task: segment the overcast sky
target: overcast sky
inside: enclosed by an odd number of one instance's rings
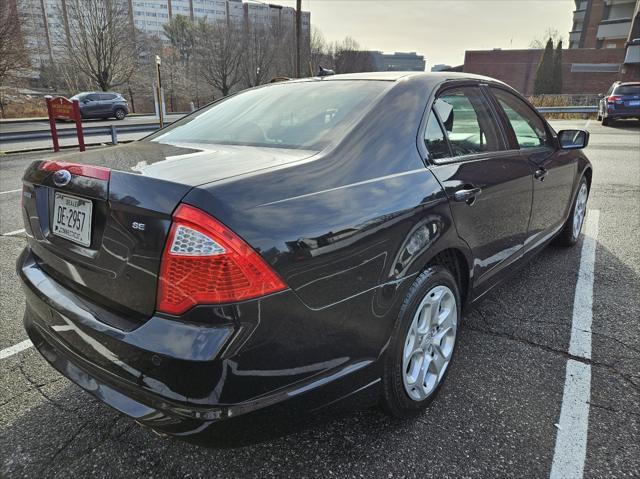
[[[303,10],[311,11],[311,24],[321,30],[328,41],[342,40],[347,35],[354,37],[365,49],[388,51],[415,51],[426,56],[428,71],[434,64],[443,63],[456,66],[463,63],[465,50],[501,48],[527,48],[533,39],[542,37],[548,28],[557,29],[563,34],[566,48],[575,4],[572,0],[341,0],[303,0]],[[295,7],[295,0],[271,0],[271,2]]]

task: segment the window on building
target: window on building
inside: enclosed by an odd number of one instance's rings
[[[520,148],[533,148],[550,145],[551,143],[542,119],[524,102],[512,94],[504,90],[496,88],[492,88],[493,93],[504,111],[510,123],[515,135],[518,144]]]
[[[444,126],[454,156],[459,156],[500,150],[504,149],[498,133],[498,126],[489,109],[486,100],[478,87],[464,87],[445,91],[434,103],[434,107]]]

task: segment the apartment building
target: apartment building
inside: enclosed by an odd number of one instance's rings
[[[573,13],[573,27],[569,35],[569,48],[573,49],[582,48],[594,48],[598,49],[605,48],[623,48],[634,38],[629,38],[634,18],[637,14],[639,0],[575,0],[576,9]]]
[[[243,3],[242,0],[110,0],[122,2],[123,8],[128,9],[130,18],[137,31],[163,39],[164,35],[163,25],[176,15],[184,15],[192,20],[201,19],[208,21],[224,21],[234,25],[247,27],[273,25],[285,29],[295,30],[296,12],[293,8],[250,0]],[[65,39],[68,33],[68,17],[67,13],[69,0],[3,0],[14,2],[21,28],[21,32],[27,48],[31,55],[33,70],[37,71],[42,64],[53,61],[54,57],[63,48]],[[301,34],[303,42],[308,43],[310,36],[310,12],[304,10],[301,14]]]

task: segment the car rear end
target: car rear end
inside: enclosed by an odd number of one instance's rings
[[[307,306],[285,282],[269,258],[277,259],[277,253],[244,241],[252,231],[255,235],[263,218],[222,198],[214,185],[235,191],[234,198],[247,195],[247,182],[288,167],[309,161],[319,150],[238,145],[205,144],[189,132],[202,130],[202,136],[223,128],[211,128],[205,116],[194,115],[149,139],[125,146],[95,150],[53,161],[35,161],[23,176],[22,209],[28,243],[16,266],[26,294],[25,326],[31,340],[44,357],[65,376],[116,409],[157,430],[173,434],[192,435],[213,422],[286,403],[288,407],[304,396],[304,410],[321,407],[344,395],[345,391],[375,383],[375,371],[357,381],[349,375],[374,363],[374,359],[344,353],[353,350],[354,339],[337,347],[319,347],[323,343],[334,345],[339,334],[324,335],[328,322],[353,339],[355,325],[334,321],[337,313]],[[331,104],[330,87],[313,87],[321,115],[309,114],[309,121],[326,125],[337,117]],[[369,306],[374,290],[339,304],[348,311]],[[386,86],[352,84],[347,93],[369,89],[362,102],[382,92]],[[268,102],[283,103],[275,92],[262,97],[265,112],[274,110]],[[286,88],[280,96],[290,97],[292,90],[301,97],[307,95],[306,87]],[[291,130],[278,127],[273,134],[290,135]],[[251,141],[256,131],[239,128]],[[362,105],[353,103],[352,112],[360,114]],[[243,101],[241,93],[233,102],[252,102],[253,96]],[[286,204],[276,217],[287,218]],[[342,94],[343,86],[337,83],[333,89]],[[336,135],[336,129],[326,128],[327,134]],[[243,103],[237,109],[248,111]],[[305,184],[301,177],[294,184]]]
[[[128,102],[122,95],[118,93],[114,93],[115,97],[112,101],[112,109],[117,119],[122,119],[117,115],[118,110],[123,110],[126,117],[130,113],[129,108]]]
[[[191,187],[162,180],[100,167],[55,161],[40,161],[32,164],[24,174],[22,206],[28,244],[18,261],[17,268],[26,293],[25,327],[34,344],[51,364],[75,382],[120,411],[143,421],[148,418],[153,424],[180,424],[174,432],[188,427],[196,412],[183,412],[189,396],[199,396],[217,376],[213,370],[219,368],[213,361],[234,331],[234,323],[227,318],[216,318],[207,327],[160,313],[157,309],[157,290],[166,242],[173,221],[172,212]],[[203,417],[212,417],[217,413],[206,410]]]
[[[613,120],[615,119],[636,118],[640,119],[640,83],[624,83],[615,87],[610,95],[605,98],[606,102],[606,117]]]

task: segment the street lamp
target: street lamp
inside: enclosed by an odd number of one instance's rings
[[[157,82],[157,100],[159,116],[159,124],[160,128],[163,128],[163,114],[162,91],[161,76],[160,74],[161,58],[158,54],[155,57],[156,70]]]

